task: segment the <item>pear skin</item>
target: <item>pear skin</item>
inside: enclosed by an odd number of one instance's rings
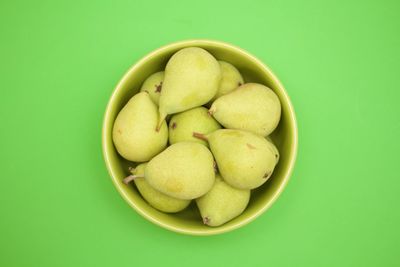
[[[172,114],[184,111],[205,104],[213,98],[217,92],[221,78],[221,71],[218,61],[208,52],[202,48],[194,47],[190,47],[179,50],[171,57],[166,66],[164,80],[159,102],[159,111],[160,115],[159,126],[163,122],[168,114]]]
[[[119,154],[126,159],[130,161],[140,162],[144,162],[149,160],[164,149],[166,147],[168,139],[168,129],[166,123],[162,123],[159,131],[156,131],[158,116],[157,107],[153,102],[147,92],[140,92],[131,98],[118,114],[113,127],[113,142]]]
[[[247,131],[227,129],[220,129],[208,135],[194,133],[194,136],[208,141],[211,150],[214,156],[220,173],[225,182],[236,188],[243,189],[253,189],[258,187],[265,183],[271,176],[276,165],[277,161],[276,154],[268,140],[263,137]]]
[[[203,145],[193,142],[180,142],[170,146],[151,160],[149,162],[146,167],[145,172],[146,181],[155,189],[169,196],[180,199],[188,200],[197,198],[203,195],[211,189],[215,179],[214,166],[213,168],[214,161],[211,152]]]
[[[159,103],[160,94],[161,94],[164,77],[164,71],[160,71],[160,72],[155,73],[148,77],[144,82],[140,90],[141,92],[144,91],[148,92],[150,97],[155,104],[158,105]]]
[[[263,85],[255,83],[248,83],[241,86],[237,89],[228,94],[222,96],[214,101],[209,111],[218,122],[226,128],[250,131],[263,136],[269,135],[277,126],[279,122],[281,114],[281,105],[278,96],[269,88]]]
[[[212,132],[221,128],[220,124],[209,114],[207,109],[203,107],[198,107],[173,115],[169,123],[169,143],[172,144],[184,141],[188,141],[197,142],[207,146],[209,145],[206,141],[193,137],[193,132],[208,134]]]
[[[145,168],[148,163],[141,163],[135,169],[131,169],[132,175],[124,179],[124,183],[128,183],[133,180],[138,190],[144,199],[154,208],[163,212],[171,213],[175,213],[180,211],[186,208],[190,204],[190,200],[182,200],[170,197],[156,190],[149,185],[146,180],[144,176]]]
[[[215,182],[211,190],[201,197],[196,199],[196,203],[199,209],[201,215],[203,219],[203,223],[209,226],[218,226],[223,224],[231,220],[239,215],[244,211],[247,206],[249,202],[250,196],[250,190],[237,189],[224,182],[221,177],[217,174]]]
[[[223,95],[225,95],[231,92],[240,86],[244,84],[244,81],[242,76],[238,70],[231,64],[227,62],[223,61],[218,61],[220,65],[221,71],[221,80],[218,91],[212,100],[214,100]]]

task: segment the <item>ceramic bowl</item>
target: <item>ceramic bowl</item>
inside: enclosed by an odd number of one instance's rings
[[[148,220],[166,229],[181,233],[195,235],[212,235],[227,232],[243,226],[255,219],[269,208],[283,191],[290,177],[295,162],[297,150],[297,127],[294,110],[288,95],[281,83],[268,67],[257,58],[240,48],[220,41],[204,40],[189,40],[170,44],[157,49],[144,57],[131,67],[118,83],[112,94],[105,112],[102,134],[102,145],[105,162],[113,183],[121,195],[131,207]],[[118,113],[131,97],[138,92],[144,80],[151,74],[164,69],[169,58],[180,49],[193,46],[203,48],[210,52],[216,58],[233,64],[243,75],[245,82],[257,82],[268,86],[278,95],[282,106],[282,116],[278,127],[270,136],[280,151],[280,160],[271,178],[262,186],[252,191],[251,200],[246,210],[238,217],[218,227],[210,227],[203,224],[200,215],[194,202],[184,211],[174,214],[168,214],[158,211],[150,206],[140,195],[134,185],[124,185],[121,180],[128,175],[128,166],[133,165],[120,157],[113,144],[112,137],[112,131],[113,123]]]

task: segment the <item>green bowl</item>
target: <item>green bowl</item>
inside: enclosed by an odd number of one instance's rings
[[[164,46],[152,52],[133,65],[122,78],[112,94],[105,112],[102,134],[102,145],[105,162],[114,184],[118,191],[131,207],[148,220],[166,229],[181,233],[195,235],[212,235],[230,231],[245,225],[256,218],[269,208],[282,192],[288,181],[294,165],[296,157],[298,140],[297,133],[297,127],[294,110],[284,87],[270,69],[254,56],[239,48],[223,42],[207,40],[188,40],[174,43]],[[122,183],[122,179],[128,175],[128,166],[131,164],[119,156],[113,144],[112,137],[112,131],[113,123],[118,113],[131,97],[138,92],[143,81],[152,73],[163,70],[168,60],[174,53],[183,48],[194,46],[203,48],[211,53],[219,60],[223,60],[231,63],[238,68],[244,78],[245,82],[256,82],[264,84],[273,89],[280,99],[282,106],[282,116],[278,127],[270,137],[277,146],[280,152],[280,160],[272,176],[267,183],[253,191],[250,202],[247,208],[241,215],[225,224],[218,227],[210,227],[203,224],[199,213],[194,202],[184,211],[174,214],[168,214],[160,212],[150,206],[140,195],[133,185],[128,186]]]

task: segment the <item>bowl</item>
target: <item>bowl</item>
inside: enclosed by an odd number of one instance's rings
[[[294,110],[288,95],[281,83],[268,67],[255,57],[242,49],[224,42],[209,40],[187,40],[166,45],[148,54],[131,67],[118,83],[112,94],[105,111],[102,133],[102,145],[105,162],[113,183],[121,195],[131,207],[148,220],[166,229],[185,234],[196,235],[209,235],[218,234],[234,230],[247,224],[259,216],[271,206],[284,189],[290,177],[296,158],[298,140],[297,127]],[[256,82],[267,85],[277,94],[281,102],[282,110],[281,120],[277,128],[270,136],[280,151],[280,160],[271,178],[262,186],[253,191],[248,207],[240,216],[218,227],[210,227],[203,224],[200,215],[194,202],[182,212],[171,214],[161,212],[151,207],[140,195],[134,185],[124,185],[121,180],[128,175],[128,167],[133,165],[119,156],[113,144],[112,137],[113,123],[118,113],[131,97],[139,91],[142,83],[150,74],[164,69],[169,58],[180,49],[193,46],[204,48],[212,54],[219,60],[224,60],[236,66],[243,76],[246,82]]]

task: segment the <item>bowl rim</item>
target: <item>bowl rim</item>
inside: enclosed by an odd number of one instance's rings
[[[250,53],[241,48],[226,42],[207,39],[190,39],[188,40],[183,40],[170,43],[153,50],[133,64],[124,74],[115,87],[108,101],[103,119],[102,130],[102,147],[103,157],[110,177],[116,189],[127,203],[137,212],[142,216],[151,222],[168,230],[183,234],[202,236],[214,235],[229,232],[248,224],[269,209],[281,194],[289,181],[294,168],[297,156],[298,144],[298,127],[295,112],[290,98],[281,82],[268,66]],[[288,165],[288,169],[282,181],[273,193],[271,198],[258,210],[248,217],[228,226],[216,227],[211,227],[206,230],[193,230],[175,226],[156,219],[143,210],[127,196],[118,183],[116,176],[110,162],[110,156],[107,150],[106,144],[109,139],[110,132],[107,130],[110,123],[110,111],[117,93],[120,91],[122,86],[132,73],[148,60],[163,51],[184,46],[197,46],[199,45],[209,45],[219,47],[224,47],[242,54],[261,67],[268,73],[275,84],[276,84],[288,105],[290,123],[293,127],[292,143],[290,149],[292,152]]]

